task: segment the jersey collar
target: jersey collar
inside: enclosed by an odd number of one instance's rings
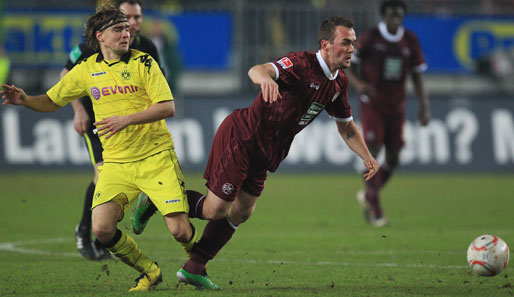
[[[399,26],[397,31],[394,35],[390,33],[387,29],[385,22],[381,22],[378,24],[378,28],[383,38],[390,42],[398,42],[403,38],[404,32],[405,31],[403,26]]]
[[[321,54],[321,53],[319,49],[316,54],[316,56],[321,67],[325,75],[329,80],[333,80],[337,78],[338,74],[338,70],[336,70],[335,74],[332,74],[328,66],[324,60]]]
[[[122,61],[126,63],[127,64],[129,63],[131,55],[132,54],[130,48],[120,59],[120,61]],[[104,58],[103,55],[101,51],[100,50],[96,59],[96,62],[100,62],[105,59]]]

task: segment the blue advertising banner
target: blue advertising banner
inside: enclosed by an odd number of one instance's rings
[[[507,19],[503,18],[455,17],[418,16],[409,16],[405,18],[405,27],[415,32],[420,40],[430,72],[463,73],[474,71],[477,59],[499,50],[508,51],[514,48],[514,18]]]
[[[12,62],[12,66],[16,68],[63,68],[69,53],[74,46],[83,40],[82,36],[84,23],[92,11],[7,11],[5,15],[5,48]],[[230,56],[232,52],[232,14],[222,12],[210,13],[183,13],[174,15],[145,11],[145,25],[155,19],[165,22],[165,32],[176,30],[179,50],[182,54],[184,66],[189,69],[223,70],[229,67]],[[204,50],[208,44],[209,51]]]

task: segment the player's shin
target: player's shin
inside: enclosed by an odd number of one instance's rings
[[[122,230],[117,229],[116,234],[112,240],[104,245],[114,256],[135,269],[141,273],[147,273],[151,268],[153,264],[153,261],[143,254],[141,250],[135,241],[129,236],[121,231]]]
[[[208,261],[215,257],[218,252],[222,249],[231,238],[238,227],[231,223],[227,217],[217,221],[211,221],[206,225],[201,238],[193,248],[190,260],[187,261],[184,267],[189,273],[198,274],[203,274]]]
[[[194,226],[191,224],[192,231],[192,235],[189,241],[187,242],[182,242],[175,239],[182,247],[185,253],[186,253],[187,259],[190,259],[193,248],[194,245],[197,240],[197,232]]]

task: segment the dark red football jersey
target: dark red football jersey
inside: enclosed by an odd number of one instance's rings
[[[377,93],[375,98],[367,98],[365,95],[360,97],[361,102],[370,104],[375,108],[385,113],[394,113],[403,112],[405,107],[406,93],[406,80],[410,72],[420,72],[425,70],[426,66],[420,45],[417,38],[414,33],[401,27],[395,35],[390,34],[386,28],[385,23],[381,22],[375,27],[369,31],[362,34],[356,46],[355,52],[352,58],[353,63],[359,64],[360,68],[360,76],[363,80],[372,84],[376,88]]]
[[[264,102],[261,91],[250,107],[234,111],[231,115],[239,132],[240,139],[255,147],[256,160],[264,163],[269,171],[275,171],[281,162],[287,155],[294,137],[309,124],[325,109],[331,117],[341,121],[349,121],[353,119],[348,99],[348,79],[345,73],[340,69],[333,76],[319,53],[305,51],[290,53],[286,56],[272,63],[276,71],[279,91],[283,99],[270,103]]]

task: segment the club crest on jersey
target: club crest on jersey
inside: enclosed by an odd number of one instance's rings
[[[282,67],[284,69],[288,68],[293,66],[293,64],[289,58],[287,57],[285,57],[277,61]]]
[[[121,78],[124,80],[129,80],[131,78],[131,74],[126,68],[121,74]]]
[[[312,82],[311,82],[309,86],[312,88],[317,89],[315,90],[319,90],[320,86]]]

